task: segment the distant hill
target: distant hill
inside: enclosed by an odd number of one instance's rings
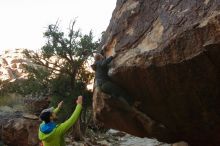
[[[31,63],[25,56],[22,52],[26,49],[15,49],[13,50],[6,50],[1,53],[0,58],[0,80],[5,81],[11,81],[15,80],[19,78],[25,78],[27,77],[27,73],[25,72],[23,64],[27,64]]]

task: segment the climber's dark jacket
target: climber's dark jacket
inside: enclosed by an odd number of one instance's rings
[[[119,99],[120,97],[126,99],[129,104],[132,104],[133,100],[132,102],[133,99],[126,94],[123,89],[118,86],[118,85],[111,81],[111,80],[108,75],[108,72],[109,68],[108,64],[112,61],[113,57],[109,57],[109,58],[98,61],[95,62],[92,66],[93,70],[95,71],[95,75],[96,81],[95,86],[101,87],[100,88],[103,92],[108,94],[112,96],[113,98],[117,98]]]
[[[97,61],[92,65],[93,70],[95,71],[96,83],[99,87],[100,86],[104,83],[110,80],[110,79],[108,75],[108,68],[109,70],[108,64],[112,61],[113,57],[111,55],[109,58]]]

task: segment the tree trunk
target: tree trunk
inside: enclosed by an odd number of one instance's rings
[[[77,121],[73,127],[71,133],[72,137],[73,135],[74,140],[79,141],[79,140],[83,140],[83,135],[81,131],[80,122],[80,120],[77,120]]]

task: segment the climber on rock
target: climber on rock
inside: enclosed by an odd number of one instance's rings
[[[40,117],[40,118],[43,122],[40,124],[38,136],[41,141],[43,146],[65,146],[64,136],[65,134],[77,120],[80,114],[82,107],[82,96],[78,96],[77,102],[76,100],[77,105],[74,112],[73,113],[70,117],[69,119],[68,119],[64,122],[60,124],[56,124],[55,122],[56,118],[56,115],[61,108],[63,103],[64,102],[60,102],[57,107],[56,109],[52,108],[45,109],[41,112]]]
[[[115,57],[111,56],[107,58],[106,58],[102,55],[98,53],[97,53],[94,58],[95,60],[94,64],[91,66],[92,68],[95,72],[95,80],[96,78],[95,86],[100,87],[101,90],[105,93],[111,95],[111,97],[121,99],[125,99],[131,106],[132,102],[132,98],[127,95],[119,86],[112,82],[109,76],[108,77],[109,64],[113,59]]]

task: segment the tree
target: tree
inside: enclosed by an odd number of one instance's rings
[[[94,74],[88,71],[88,65],[89,61],[91,61],[93,53],[98,46],[100,41],[94,41],[92,32],[90,30],[89,34],[82,34],[80,30],[74,30],[75,20],[70,25],[66,36],[60,29],[58,23],[49,25],[44,35],[47,41],[45,45],[42,47],[40,52],[36,52],[25,50],[24,53],[28,58],[32,60],[34,66],[26,66],[29,73],[29,80],[31,79],[36,81],[39,84],[51,94],[56,95],[56,97],[61,96],[65,99],[61,100],[68,100],[70,96],[76,96],[80,94],[83,95],[92,96],[92,93],[87,90],[86,85],[94,78]],[[92,100],[87,98],[87,102]],[[72,102],[69,106],[72,107]],[[54,100],[59,100],[58,98]],[[69,113],[68,111],[64,113]]]
[[[78,80],[83,83],[86,84],[93,78],[93,74],[90,73],[86,67],[86,65],[90,59],[92,54],[99,45],[99,41],[93,41],[93,35],[91,30],[89,34],[83,35],[81,34],[80,30],[74,31],[74,26],[76,21],[74,21],[69,28],[69,31],[67,36],[64,35],[64,33],[60,31],[58,23],[54,25],[49,25],[47,30],[44,35],[47,39],[47,43],[43,46],[41,50],[41,54],[31,52],[26,50],[24,53],[28,58],[32,59],[35,64],[42,66],[50,70],[52,75],[56,77],[60,75],[66,75],[70,77],[71,89],[75,89]]]

